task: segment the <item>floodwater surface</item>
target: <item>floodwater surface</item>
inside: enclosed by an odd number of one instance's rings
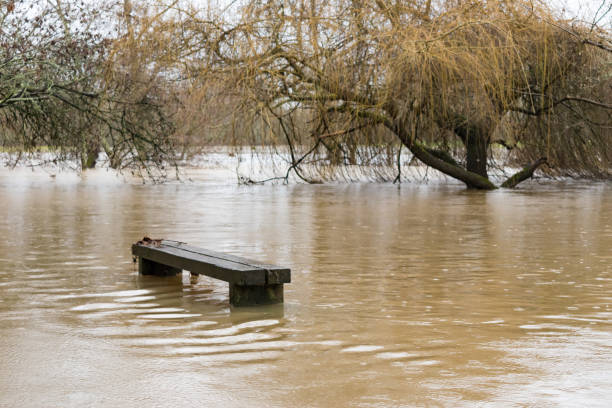
[[[136,185],[88,180],[17,177],[4,170],[0,177],[0,407],[356,407],[469,406],[608,407],[612,398],[612,188],[611,184],[529,185],[514,191],[472,192],[459,186],[361,185],[310,186],[306,185],[241,187],[198,184]],[[227,283],[202,277],[192,282],[188,273],[172,278],[138,276],[129,246],[144,235],[183,241],[198,246],[292,268],[292,284],[286,285],[284,305],[237,309],[229,307]]]

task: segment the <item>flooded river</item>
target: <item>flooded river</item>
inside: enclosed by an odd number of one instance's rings
[[[4,170],[0,177],[0,407],[294,407],[535,406],[608,407],[612,397],[612,185],[531,185],[517,191],[471,192],[459,186],[367,185],[310,186],[306,185],[247,187],[199,184],[135,185],[107,181],[18,176]],[[167,278],[138,276],[130,252],[130,244],[145,235],[184,241],[194,245],[291,267],[293,284],[285,285],[285,305],[238,309],[228,307],[228,284],[203,277],[191,282],[189,275]]]

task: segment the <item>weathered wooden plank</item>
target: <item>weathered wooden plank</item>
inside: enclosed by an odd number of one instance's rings
[[[290,269],[275,265],[262,263],[258,261],[253,260],[225,253],[217,252],[197,247],[191,246],[181,242],[164,240],[160,243],[165,247],[172,247],[185,250],[203,255],[217,258],[242,264],[246,264],[259,267],[263,269],[278,270],[288,270]]]
[[[291,273],[289,268],[282,267],[270,264],[267,264],[252,260],[228,254],[216,252],[201,248],[191,246],[183,243],[163,240],[161,244],[165,247],[170,247],[178,249],[182,249],[193,253],[203,255],[207,257],[234,262],[243,265],[247,265],[251,267],[260,268],[266,270],[266,282],[269,284],[290,283],[291,279]]]
[[[132,254],[165,265],[190,271],[195,274],[202,274],[234,284],[248,286],[252,286],[285,283],[290,282],[290,269],[251,261],[243,258],[202,249],[172,242],[162,241],[159,246],[150,246],[136,244],[132,246]]]
[[[189,271],[195,274],[203,274],[220,280],[243,285],[266,285],[266,275],[264,270],[253,268],[229,262],[190,253],[173,248],[157,247],[150,247],[139,245],[133,245],[132,252],[135,255],[155,262]]]

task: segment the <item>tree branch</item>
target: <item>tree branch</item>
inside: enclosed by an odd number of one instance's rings
[[[513,188],[517,185],[523,181],[532,177],[535,170],[543,164],[547,163],[547,159],[543,157],[537,160],[533,163],[525,167],[520,171],[516,173],[509,178],[503,183],[502,183],[501,187],[506,188]]]
[[[448,152],[444,150],[425,147],[424,148],[427,152],[435,157],[455,166],[461,166],[457,162]]]

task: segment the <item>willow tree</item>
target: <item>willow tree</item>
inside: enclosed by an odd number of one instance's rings
[[[172,152],[168,137],[172,130],[172,124],[160,103],[166,97],[157,87],[151,86],[151,78],[133,78],[125,64],[109,64],[108,60],[114,45],[125,34],[122,2],[109,2],[95,6],[82,2],[64,2],[57,0],[42,3],[29,0],[1,1],[0,8],[0,122],[2,144],[19,152],[31,152],[42,148],[49,152],[49,160],[77,160],[83,168],[93,167],[100,152],[105,151],[109,157],[111,166],[152,169],[162,165],[163,161]]]
[[[604,118],[603,137],[586,140],[586,152],[604,173],[610,170],[609,127],[610,92],[593,93],[609,75],[608,32],[594,26],[570,25],[541,4],[523,0],[506,1],[354,0],[275,0],[263,2],[253,0],[237,8],[238,14],[184,11],[180,35],[183,44],[194,52],[187,67],[195,75],[219,78],[261,111],[266,111],[284,127],[284,120],[299,112],[309,117],[298,144],[308,144],[305,155],[314,154],[331,139],[363,143],[358,136],[370,128],[393,135],[422,163],[477,189],[497,188],[489,176],[493,144],[509,147],[512,158],[535,157],[520,171],[501,183],[505,187],[512,187],[531,177],[537,168],[547,162],[545,153],[555,149],[566,149],[547,126],[562,109],[575,109],[580,104],[602,110]],[[584,166],[579,160],[571,162],[552,162],[551,166]],[[295,157],[292,150],[292,167],[297,171],[305,156]],[[295,132],[286,132],[290,146]]]

